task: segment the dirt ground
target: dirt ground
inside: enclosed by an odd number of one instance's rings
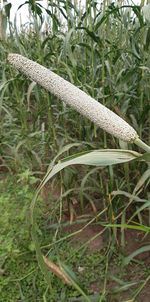
[[[93,253],[97,251],[101,252],[106,247],[107,241],[107,234],[103,233],[103,228],[99,225],[89,225],[84,230],[84,224],[78,225],[71,225],[64,228],[64,232],[71,233],[76,232],[83,228],[83,230],[75,235],[71,243],[76,246],[81,244],[87,243],[88,249],[88,253]],[[131,262],[125,269],[126,272],[124,281],[131,282],[138,282],[138,286],[133,286],[134,292],[138,288],[141,280],[145,281],[144,276],[144,271],[139,267],[138,262],[142,263],[148,268],[150,269],[150,252],[143,252],[134,258],[137,262]],[[135,230],[125,230],[125,247],[119,251],[125,255],[123,256],[128,256],[136,250],[146,245],[150,244],[150,235],[144,237],[144,234]],[[110,302],[119,302],[121,301],[126,302],[130,302],[133,295],[131,290],[127,290],[118,294],[110,295]],[[150,280],[143,288],[140,293],[134,301],[137,302],[150,302]],[[102,288],[100,283],[101,282],[97,281],[90,284],[90,288],[95,294],[100,292]],[[107,289],[109,292],[116,287],[117,283],[108,279],[107,285]],[[111,267],[111,273],[113,272],[116,277],[120,271],[119,264],[117,266],[113,265]],[[120,245],[120,236],[118,231],[118,249]]]
[[[63,222],[67,222],[67,226],[63,227],[63,233],[70,234],[76,232],[76,233],[71,240],[71,245],[77,247],[83,245],[87,246],[87,250],[89,254],[97,252],[104,253],[104,251],[107,247],[109,243],[109,235],[108,231],[104,231],[103,227],[99,224],[89,224],[86,228],[84,223],[75,223],[76,219],[80,219],[80,213],[81,211],[75,199],[73,202],[73,207],[74,211],[72,216],[71,216],[66,203],[66,206],[64,202],[63,215]],[[129,289],[125,290],[120,293],[108,296],[109,302],[150,302],[150,279],[145,285],[135,299],[136,300],[132,300],[134,294],[139,287],[146,279],[144,269],[145,266],[150,272],[150,251],[144,252],[135,257],[133,262],[132,260],[124,269],[123,282],[134,282],[137,284],[131,288],[133,290]],[[116,245],[117,253],[125,257],[131,254],[138,249],[150,244],[150,234],[146,235],[140,231],[128,229],[124,231],[125,241],[125,246],[121,248],[121,236],[120,229],[118,229],[116,237]],[[103,284],[98,280],[88,285],[94,294],[98,294],[103,288]],[[112,274],[117,277],[121,270],[121,264],[117,263],[113,263],[113,258],[110,268]],[[108,278],[106,286],[107,291],[111,293],[118,284]],[[87,207],[83,213],[83,217],[92,217],[97,208]],[[41,193],[45,196],[47,200],[47,189]],[[59,193],[55,195],[58,197]]]

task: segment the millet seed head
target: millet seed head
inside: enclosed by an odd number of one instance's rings
[[[112,135],[126,142],[131,143],[135,141],[138,137],[137,132],[125,121],[113,112],[78,88],[72,84],[48,69],[37,63],[21,55],[17,54],[8,54],[8,61],[18,70],[24,74],[33,81],[37,83],[64,102],[69,105],[81,114],[89,119],[101,128]]]

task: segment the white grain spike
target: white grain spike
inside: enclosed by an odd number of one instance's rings
[[[19,71],[23,73],[33,81],[37,82],[39,84],[51,93],[69,105],[84,116],[88,118],[97,125],[107,132],[120,139],[129,143],[134,142],[138,137],[138,135],[134,129],[130,125],[117,115],[94,99],[78,88],[53,72],[44,67],[37,63],[26,58],[21,55],[17,54],[9,54],[8,59],[9,62],[16,67]]]

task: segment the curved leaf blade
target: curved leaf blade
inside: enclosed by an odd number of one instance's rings
[[[68,157],[64,159],[54,166],[53,169],[48,172],[43,180],[42,184],[41,182],[41,187],[43,187],[52,177],[65,168],[71,165],[79,165],[77,164],[96,166],[106,166],[123,163],[131,161],[136,159],[142,156],[138,153],[133,151],[126,150],[122,150],[108,149],[106,150],[98,150],[87,152],[81,153],[71,156]]]

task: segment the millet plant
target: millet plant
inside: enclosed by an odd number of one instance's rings
[[[50,167],[45,177],[38,188],[34,199],[31,205],[31,215],[32,237],[35,244],[39,264],[44,274],[49,285],[50,283],[49,277],[47,271],[47,266],[56,273],[57,269],[54,269],[54,264],[42,257],[42,254],[38,243],[38,239],[36,233],[36,224],[34,210],[38,195],[45,184],[56,174],[66,167],[75,164],[101,166],[105,166],[128,162],[134,160],[146,160],[148,163],[150,159],[150,147],[140,140],[136,131],[125,121],[103,105],[102,105],[84,92],[59,76],[42,66],[18,54],[9,54],[8,59],[9,62],[33,81],[39,84],[51,93],[63,101],[71,106],[80,113],[111,134],[124,141],[130,143],[134,143],[146,151],[147,151],[146,156],[136,152],[127,150],[116,150],[106,149],[87,152],[80,154],[76,154],[60,161],[58,164],[54,165],[54,161]],[[89,301],[82,290],[68,273],[61,265],[59,274],[57,273],[66,283],[74,285],[85,298]],[[145,227],[145,231],[150,231],[150,228]],[[150,171],[148,167],[147,174],[149,175]]]
[[[46,174],[38,188],[30,208],[32,237],[35,244],[39,264],[49,284],[51,283],[47,270],[47,264],[43,258],[37,235],[36,206],[40,192],[57,173],[61,180],[60,217],[54,239],[50,246],[57,246],[59,229],[61,222],[63,192],[68,198],[76,192],[81,200],[81,210],[83,211],[87,200],[93,205],[94,197],[90,198],[83,190],[87,179],[101,191],[103,197],[98,201],[102,203],[103,210],[88,223],[100,218],[100,223],[107,229],[121,227],[123,235],[124,228],[133,228],[149,232],[149,227],[143,225],[141,217],[142,211],[149,211],[149,201],[148,182],[150,177],[149,160],[149,140],[150,136],[149,127],[149,101],[150,97],[149,88],[149,29],[148,7],[142,0],[140,5],[129,5],[124,1],[116,1],[114,5],[111,1],[103,1],[103,5],[99,5],[98,1],[87,0],[84,8],[76,1],[48,1],[46,25],[43,30],[43,9],[40,2],[28,0],[32,22],[22,27],[20,31],[9,22],[9,34],[4,36],[0,44],[1,72],[2,84],[0,88],[0,107],[1,121],[0,140],[2,164],[11,173],[20,173],[29,167],[30,175],[38,170],[39,174],[46,171],[49,161],[51,161]],[[77,169],[81,170],[84,164],[84,174],[89,171],[83,179],[80,188],[80,173],[76,172],[72,165],[78,165]],[[31,83],[20,74],[16,74],[8,61],[33,82]],[[71,147],[79,147],[80,153],[69,156]],[[61,171],[67,166],[71,167],[65,180]],[[130,205],[131,213],[127,224],[126,212]],[[68,157],[56,163],[63,153],[67,153]],[[105,174],[99,169],[108,165],[108,176],[106,170]],[[109,205],[109,214],[104,218],[101,214],[106,211]],[[136,217],[140,217],[140,226],[133,222]],[[82,291],[70,277],[72,284],[84,295]],[[85,165],[95,167],[87,171]],[[126,205],[121,199],[130,199]],[[140,148],[147,152],[143,154],[139,153]],[[115,169],[114,164],[122,164]],[[36,83],[46,89],[40,89]],[[87,145],[87,151],[81,151]],[[136,151],[131,151],[134,145]],[[75,190],[69,188],[75,185]],[[146,190],[142,191],[145,183]],[[106,194],[109,198],[105,202]],[[132,161],[129,168],[128,162]],[[69,277],[69,271],[65,274]],[[95,171],[98,171],[95,178]],[[39,63],[47,67],[42,67]],[[88,186],[90,191],[92,186]],[[8,60],[6,58],[9,52]]]

